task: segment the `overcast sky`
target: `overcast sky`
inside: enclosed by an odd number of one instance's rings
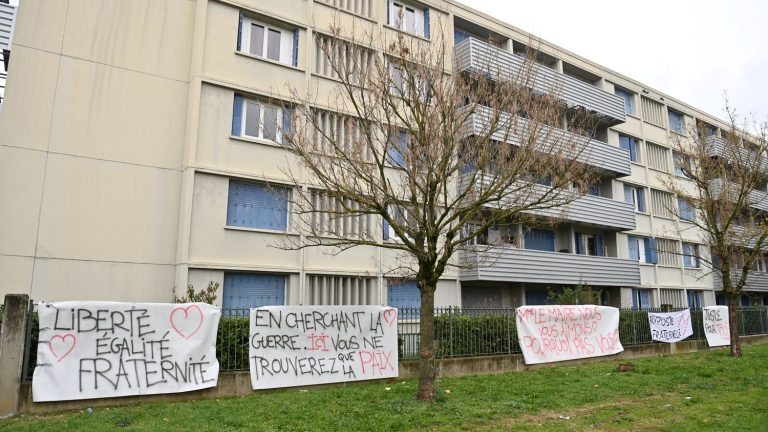
[[[755,114],[758,120],[768,121],[768,1],[764,0],[648,0],[631,2],[611,0],[546,0],[524,1],[496,0],[457,0],[467,5],[667,94],[715,116],[723,118],[723,92],[727,91],[731,103],[741,115]]]

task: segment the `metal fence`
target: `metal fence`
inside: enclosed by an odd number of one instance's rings
[[[438,358],[501,355],[521,353],[518,341],[514,308],[492,309],[474,309],[449,307],[435,309],[435,336]],[[216,351],[221,371],[249,370],[249,309],[223,309],[217,334]],[[661,312],[661,309],[621,309],[619,327],[621,344],[628,346],[652,343],[647,312]],[[418,308],[400,308],[398,324],[398,347],[400,359],[418,359],[420,322],[420,312]],[[741,335],[768,334],[768,307],[747,307],[738,309]],[[35,367],[38,341],[38,326],[37,313],[31,309],[26,338],[23,379],[31,379]],[[702,309],[691,309],[693,333],[687,340],[705,339]]]

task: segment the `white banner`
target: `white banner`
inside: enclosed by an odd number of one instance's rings
[[[656,341],[671,343],[677,342],[693,335],[690,311],[688,308],[682,311],[665,313],[648,313],[648,317],[652,339]]]
[[[173,304],[155,303],[71,302],[39,303],[38,311],[40,328],[37,361],[33,376],[33,401],[39,402],[142,395],[191,391],[216,386],[219,369],[215,348],[220,311],[217,307],[201,303]]]
[[[249,349],[251,382],[253,389],[264,389],[394,377],[398,375],[397,309],[378,306],[269,306],[251,310]]]
[[[703,308],[703,322],[705,335],[710,347],[730,345],[730,335],[728,315],[728,306],[710,306]]]
[[[517,333],[526,364],[544,363],[615,354],[624,351],[618,336],[619,312],[618,308],[590,305],[570,305],[566,306],[521,306],[516,310]]]

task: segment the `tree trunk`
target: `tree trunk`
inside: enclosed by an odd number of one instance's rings
[[[735,358],[741,357],[742,355],[739,336],[739,323],[737,309],[740,295],[730,292],[726,294],[728,306],[729,329],[730,335],[730,355]]]
[[[434,296],[436,285],[423,281],[419,281],[421,292],[420,323],[420,347],[419,384],[417,396],[419,400],[432,403],[435,399],[437,371],[437,363],[435,358],[434,301]]]

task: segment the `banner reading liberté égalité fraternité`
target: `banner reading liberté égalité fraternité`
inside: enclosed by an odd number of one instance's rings
[[[201,303],[174,304],[160,303],[135,303],[80,301],[40,303],[38,308],[40,330],[37,351],[37,364],[33,376],[33,401],[38,402],[182,392],[217,386],[219,369],[215,347],[220,310],[216,307]]]

